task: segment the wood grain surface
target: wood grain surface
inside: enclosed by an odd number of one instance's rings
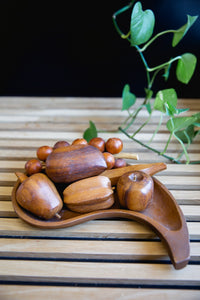
[[[66,299],[66,294],[70,294],[70,298],[79,299],[134,299],[145,299],[199,299],[200,290],[200,165],[177,165],[129,140],[123,134],[116,131],[119,124],[127,115],[121,111],[121,98],[52,98],[0,97],[0,257],[1,261],[0,274],[0,299],[56,299],[54,298]],[[94,122],[99,130],[103,131],[101,135],[105,140],[111,137],[120,137],[124,143],[123,151],[137,153],[139,157],[138,161],[127,160],[128,163],[142,163],[163,162],[167,163],[167,169],[160,172],[154,176],[168,188],[180,206],[187,223],[190,239],[190,252],[191,256],[189,264],[183,270],[175,270],[171,263],[164,245],[150,228],[134,221],[120,219],[94,220],[72,227],[54,230],[37,228],[29,225],[17,217],[11,203],[11,195],[13,186],[17,179],[14,173],[24,171],[25,162],[29,159],[35,157],[37,148],[43,145],[53,146],[56,141],[65,139],[71,143],[74,139],[82,137],[83,131],[89,126],[89,119]],[[160,116],[156,111],[150,123],[138,137],[145,142],[151,137]],[[200,99],[179,99],[179,108],[190,107],[190,114],[200,111]],[[152,144],[156,148],[162,150],[168,137],[164,119],[162,127]],[[200,160],[200,138],[199,135],[189,149],[189,154],[192,161]],[[168,149],[167,155],[176,155],[180,150],[180,146],[174,139]],[[135,126],[139,126],[145,118],[145,113],[140,116]]]

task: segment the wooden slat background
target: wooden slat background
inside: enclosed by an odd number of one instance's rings
[[[54,299],[58,296],[62,300],[70,292],[70,298],[79,299],[134,299],[143,299],[147,297],[151,299],[177,299],[181,294],[181,299],[200,299],[200,275],[200,165],[177,165],[129,140],[122,133],[116,132],[119,122],[123,122],[126,116],[126,112],[121,112],[121,99],[115,98],[42,98],[0,97],[0,260],[0,299],[35,299],[39,297],[49,299]],[[174,196],[181,208],[185,216],[189,230],[191,251],[191,260],[187,267],[178,271],[173,268],[164,246],[153,231],[149,228],[136,222],[124,220],[94,220],[74,227],[54,230],[42,230],[27,224],[16,216],[11,203],[11,194],[13,185],[16,180],[15,171],[23,171],[25,162],[36,155],[36,150],[39,146],[46,145],[52,146],[58,140],[65,139],[71,142],[76,138],[82,137],[83,132],[88,126],[90,120],[94,121],[98,129],[104,131],[99,135],[106,139],[113,136],[120,137],[124,142],[124,151],[138,153],[140,158],[136,163],[167,162],[167,170],[158,173],[155,177],[165,184]],[[146,143],[155,129],[160,114],[155,113],[150,123],[138,137]],[[179,99],[179,108],[190,107],[190,114],[200,111],[200,99]],[[161,151],[168,137],[164,122],[152,145]],[[189,153],[192,161],[200,160],[200,139],[199,135],[189,149]],[[180,146],[174,139],[170,145],[167,153],[172,156],[180,151]],[[144,119],[145,113],[142,113],[135,126],[139,126]]]

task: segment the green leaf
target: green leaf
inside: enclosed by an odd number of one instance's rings
[[[170,116],[174,116],[176,114],[177,110],[175,106],[171,104],[167,101],[165,104],[166,112],[167,115]]]
[[[178,61],[177,67],[176,70],[176,75],[178,80],[183,83],[187,84],[190,80],[194,72],[196,65],[197,60],[195,55],[194,55],[190,53],[186,53],[181,56],[181,57]]]
[[[177,105],[177,95],[175,90],[173,89],[164,89],[166,90],[162,90],[157,93],[155,98],[154,105],[154,109],[162,112],[165,113],[167,112],[166,108],[166,104],[171,105],[173,105],[175,108]]]
[[[194,116],[189,116],[191,117],[174,117],[168,120],[167,124],[166,125],[167,127],[170,132],[175,132],[186,128],[194,123],[196,119]]]
[[[132,11],[130,28],[131,34],[131,45],[133,46],[142,44],[149,40],[149,39],[152,35],[155,23],[155,19],[154,14],[151,10],[147,10],[143,11],[142,8],[141,2],[137,2],[134,6]]]
[[[98,133],[97,135],[97,130],[95,124],[91,121],[89,121],[89,126],[90,124],[89,128],[86,129],[83,134],[83,138],[87,140],[88,143],[92,138],[97,137]]]
[[[122,112],[123,110],[127,110],[135,103],[136,99],[136,96],[132,93],[130,91],[130,86],[127,84],[126,84],[123,89],[122,96]]]
[[[170,104],[167,100],[167,104],[166,102],[165,105],[167,115],[172,116],[180,114],[189,110],[188,108],[184,109],[178,109],[172,104]]]
[[[200,121],[200,112],[197,113],[193,115],[196,119]]]
[[[149,114],[153,113],[152,112],[151,105],[149,101],[148,103],[144,105],[146,108]]]
[[[194,125],[192,125],[188,126],[185,130],[175,132],[177,133],[175,134],[181,139],[183,143],[189,143],[187,142],[191,143],[195,137],[196,136],[196,132],[194,130]],[[188,140],[189,137],[189,142]]]
[[[189,110],[189,108],[185,108],[187,109],[176,109],[176,114],[180,114],[185,112]]]
[[[198,113],[197,113],[193,115],[196,119],[194,125],[196,126],[200,126],[200,112]]]
[[[198,17],[199,16],[193,16],[187,15],[187,23],[180,28],[174,32],[172,43],[172,46],[175,47],[177,45],[187,32],[194,23]]]

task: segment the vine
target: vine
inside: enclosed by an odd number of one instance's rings
[[[150,9],[143,11],[141,2],[130,1],[130,3],[113,14],[113,23],[117,32],[121,38],[128,41],[131,47],[135,48],[144,66],[146,77],[146,83],[144,101],[138,106],[136,105],[137,101],[136,95],[130,91],[130,85],[126,84],[123,89],[122,94],[122,111],[127,111],[128,116],[123,123],[119,126],[118,130],[125,134],[129,138],[150,150],[176,163],[181,163],[182,156],[185,155],[186,163],[190,162],[188,148],[197,134],[199,134],[200,130],[196,130],[200,125],[200,112],[189,116],[179,116],[190,109],[177,109],[178,98],[174,88],[165,89],[158,91],[154,97],[153,86],[158,75],[162,73],[166,81],[169,78],[171,66],[176,63],[176,76],[177,80],[184,84],[188,84],[194,73],[196,66],[197,59],[195,55],[191,53],[185,53],[172,58],[165,62],[154,67],[150,67],[145,54],[146,49],[161,36],[168,34],[172,34],[172,47],[176,47],[196,20],[198,16],[193,16],[187,15],[187,22],[183,26],[176,30],[166,30],[158,33],[152,37],[155,24],[155,17],[153,11]],[[146,144],[134,137],[150,122],[154,110],[160,112],[160,119],[157,126],[148,143]],[[169,131],[169,137],[162,152],[150,146],[157,133],[158,133],[164,117],[168,119],[166,123],[167,130]],[[130,9],[132,9],[130,24],[130,29],[128,33],[123,33],[117,22],[117,17],[121,14]],[[173,136],[181,145],[182,151],[176,159],[165,154]],[[134,123],[140,112],[144,108],[147,113],[147,117],[144,123],[131,134],[130,128]],[[94,123],[90,120],[90,127],[83,133],[86,140],[88,133],[92,137],[98,134]]]

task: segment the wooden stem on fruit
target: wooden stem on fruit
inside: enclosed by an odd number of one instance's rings
[[[20,181],[21,183],[27,179],[28,178],[25,174],[20,172],[16,172],[15,174]]]
[[[108,170],[105,171],[100,175],[108,177],[111,181],[112,186],[117,184],[118,181],[120,177],[126,173],[140,170],[151,176],[167,168],[167,165],[164,163],[154,163],[150,164],[144,164],[132,165],[120,168]]]
[[[117,154],[114,154],[114,157],[117,158],[129,159],[138,160],[139,158],[138,154],[132,153],[121,152]]]
[[[56,213],[55,216],[56,218],[61,219],[61,218],[60,214]]]

